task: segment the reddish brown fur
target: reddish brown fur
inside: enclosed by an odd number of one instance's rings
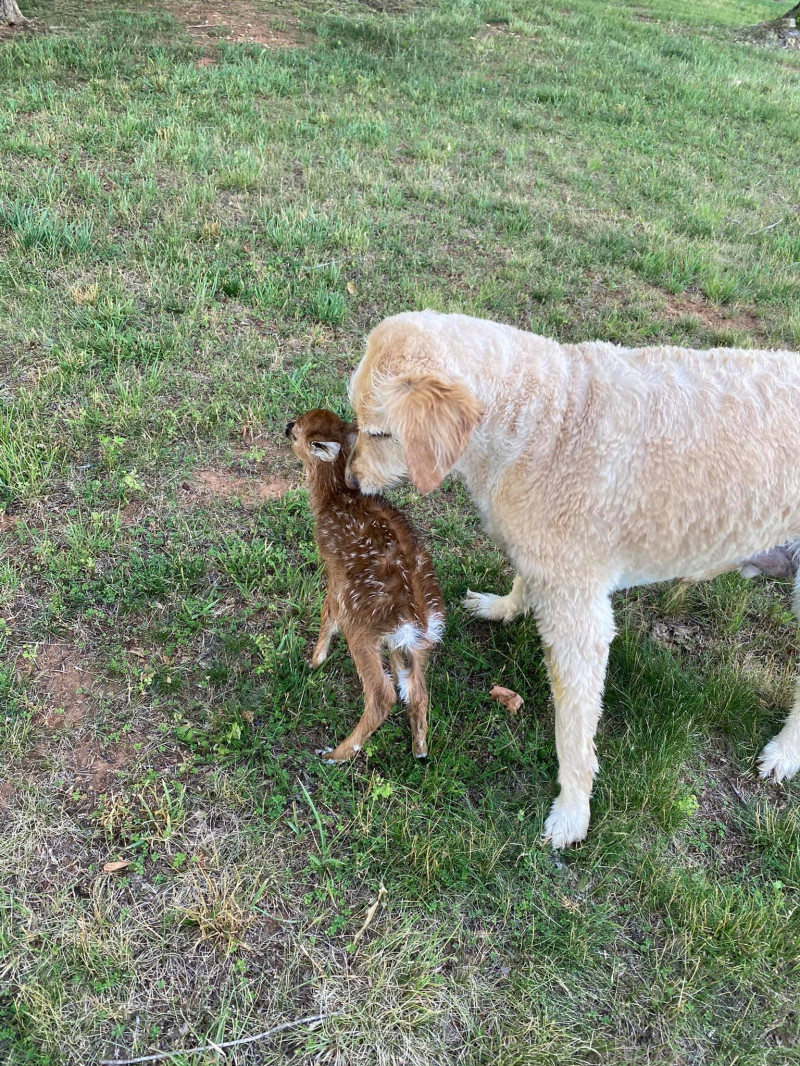
[[[327,593],[322,612],[320,633],[310,664],[316,668],[326,659],[332,636],[341,629],[357,668],[364,688],[365,710],[352,734],[332,751],[323,752],[329,761],[341,761],[352,757],[386,718],[397,699],[396,684],[408,705],[415,756],[427,755],[427,690],[423,671],[431,648],[439,638],[444,612],[442,596],[428,553],[406,518],[381,496],[365,496],[345,483],[345,464],[357,430],[332,412],[320,409],[307,412],[286,428],[294,450],[305,466],[311,505],[315,517],[316,539],[327,575]],[[382,651],[387,649],[393,678],[384,669]]]

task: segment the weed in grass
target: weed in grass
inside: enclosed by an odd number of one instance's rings
[[[74,223],[66,222],[48,208],[40,209],[32,204],[0,203],[0,225],[4,225],[13,232],[15,241],[22,250],[41,249],[53,257],[68,254],[85,254],[89,248],[92,234],[90,222],[84,220]]]
[[[250,878],[227,870],[215,876],[204,870],[197,870],[184,877],[180,886],[180,895],[187,900],[176,907],[176,912],[179,920],[196,928],[202,941],[207,941],[229,953],[245,945],[245,939],[248,929],[256,918],[254,911],[254,887]]]

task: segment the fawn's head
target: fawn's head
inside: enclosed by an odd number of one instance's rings
[[[341,456],[345,460],[357,435],[357,428],[354,424],[345,422],[332,411],[324,409],[314,409],[303,414],[286,425],[286,436],[290,439],[294,453],[303,461],[307,469],[312,469],[317,463],[333,463]]]

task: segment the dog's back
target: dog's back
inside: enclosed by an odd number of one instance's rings
[[[561,569],[576,557],[619,586],[700,574],[735,566],[768,547],[800,535],[800,355],[791,352],[736,349],[691,350],[668,345],[630,349],[599,341],[565,345],[506,325],[460,316],[415,311],[384,320],[370,337],[365,358],[354,373],[351,393],[356,410],[381,410],[383,382],[431,376],[464,389],[484,411],[456,465],[493,534],[520,566],[524,555],[541,564],[543,576]],[[367,442],[360,441],[361,471],[365,469]],[[445,419],[431,418],[433,435]],[[380,475],[365,480],[380,485]]]

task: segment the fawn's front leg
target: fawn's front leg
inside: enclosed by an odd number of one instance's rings
[[[339,630],[338,622],[333,605],[330,590],[328,590],[322,607],[320,632],[310,662],[311,668],[316,669],[324,662],[327,657],[331,640]]]

